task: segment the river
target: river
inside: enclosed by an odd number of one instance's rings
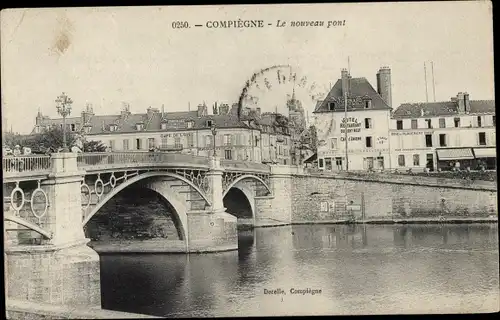
[[[239,251],[188,255],[178,254],[123,254],[101,255],[101,285],[103,308],[168,317],[215,317],[238,316],[378,314],[490,312],[499,311],[499,275],[498,228],[496,224],[461,224],[415,225],[312,225],[265,228],[239,232]]]

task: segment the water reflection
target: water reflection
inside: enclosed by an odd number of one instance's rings
[[[239,316],[321,314],[344,314],[494,311],[498,309],[498,233],[496,225],[491,224],[442,225],[333,225],[293,226],[240,231],[238,251],[212,254],[192,255],[106,255],[101,257],[102,293],[103,306],[110,309],[139,312],[162,316]],[[323,293],[315,295],[290,295],[290,288],[301,289],[321,289]],[[265,295],[264,290],[283,288],[287,295]]]

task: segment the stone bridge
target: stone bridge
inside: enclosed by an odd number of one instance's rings
[[[48,156],[7,157],[3,159],[4,223],[5,256],[8,294],[10,298],[61,304],[100,304],[99,287],[99,259],[97,253],[87,245],[90,241],[85,234],[85,227],[107,202],[129,186],[152,190],[171,205],[180,240],[165,240],[156,241],[150,251],[173,252],[207,252],[237,249],[237,223],[252,225],[271,225],[290,224],[290,210],[279,210],[280,197],[291,188],[284,188],[286,177],[279,174],[279,167],[247,162],[223,160],[181,154],[148,152],[125,152],[121,153],[92,153],[88,154],[58,153]],[[147,251],[147,243],[136,243],[137,251]],[[70,282],[63,282],[64,277],[72,278]]]

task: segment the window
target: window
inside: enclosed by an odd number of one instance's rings
[[[330,141],[330,149],[335,150],[337,149],[337,138],[331,138]]]
[[[396,124],[397,126],[397,130],[402,130],[403,128],[403,121],[401,120],[397,120]]]
[[[194,145],[194,137],[192,133],[191,133],[187,135],[187,143],[188,147],[193,147]]]
[[[206,136],[205,137],[205,146],[207,147],[212,145],[213,144],[212,137],[213,136],[208,135]]]
[[[370,136],[366,137],[366,146],[367,148],[371,148],[372,146],[372,138],[373,137]]]
[[[337,157],[335,158],[337,169],[341,170],[342,166],[342,159],[341,157]]]
[[[439,143],[441,147],[445,147],[446,145],[446,134],[439,134]]]
[[[411,122],[411,129],[416,129],[418,128],[418,124],[417,119],[412,119]]]
[[[225,150],[225,159],[230,160],[232,159],[232,150]]]
[[[445,119],[443,118],[439,118],[439,128],[444,128],[446,127],[445,123]]]
[[[166,122],[162,122],[161,124],[161,128],[162,130],[166,130],[167,128],[167,123]]]
[[[155,143],[154,138],[148,138],[148,149],[151,149],[155,147]]]
[[[367,109],[371,108],[371,100],[366,100],[365,103],[365,109]]]
[[[254,146],[257,147],[258,145],[258,136],[255,136],[254,139]],[[285,145],[287,144],[287,140],[285,137]]]
[[[405,156],[403,155],[399,155],[398,158],[398,165],[402,167],[406,166],[405,165]]]
[[[71,124],[70,126],[70,130],[74,132],[76,129],[76,125],[75,124]]]
[[[495,128],[496,126],[496,116],[492,116],[492,123]]]
[[[112,149],[110,150],[114,150],[115,145],[115,141],[114,140],[110,140],[109,143],[109,147]]]
[[[231,145],[231,135],[227,134],[226,133],[223,137],[223,144],[226,146]]]
[[[141,148],[141,139],[136,139],[136,150],[140,150]]]
[[[213,121],[211,120],[207,120],[207,127],[211,127],[213,125]]]
[[[193,121],[188,121],[187,124],[187,128],[192,128],[194,124]]]
[[[175,148],[183,148],[181,141],[181,140],[180,136],[175,136],[174,138],[174,142]]]
[[[123,150],[129,150],[129,141],[128,139],[124,139],[123,142]]]
[[[138,131],[143,130],[144,125],[142,124],[136,124],[136,128]]]
[[[333,111],[335,107],[335,103],[334,102],[330,102],[328,105],[330,111]]]
[[[320,158],[318,162],[318,166],[319,168],[323,168],[324,166],[324,159]]]
[[[432,127],[432,120],[430,119],[425,119],[427,126],[427,128],[431,129]]]
[[[365,128],[370,129],[368,128],[372,128],[372,119],[370,118],[365,118]]]
[[[41,127],[37,126],[35,128],[35,133],[40,133],[40,128]]]
[[[478,135],[479,141],[479,145],[486,145],[486,136],[485,132],[479,132]]]
[[[430,134],[426,134],[425,137],[426,147],[431,147],[433,146],[432,141],[432,135]]]
[[[456,128],[460,127],[460,118],[458,117],[456,118],[454,118],[454,127]]]
[[[413,165],[416,166],[420,166],[420,159],[419,154],[414,154],[413,157]]]

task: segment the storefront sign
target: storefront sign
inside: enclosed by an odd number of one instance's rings
[[[390,134],[394,136],[403,135],[421,135],[427,133],[423,131],[410,131],[408,132],[393,132]]]
[[[348,139],[348,141],[361,141],[362,139],[361,137],[357,136],[349,136]],[[345,137],[341,137],[340,139],[341,141],[345,141]]]
[[[386,137],[378,137],[377,139],[377,143],[379,144],[383,144],[387,142],[388,138]]]
[[[190,133],[183,132],[181,133],[173,133],[161,134],[161,138],[174,137],[178,137],[189,136],[193,134],[192,132]]]

